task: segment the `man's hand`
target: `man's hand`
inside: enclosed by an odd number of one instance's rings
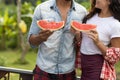
[[[40,31],[38,35],[33,35],[33,33],[30,37],[29,42],[32,44],[37,46],[41,43],[47,40],[48,38],[53,32],[52,32],[49,30],[43,30],[41,31]]]
[[[39,37],[42,41],[46,41],[48,38],[53,32],[52,32],[49,30],[44,30],[39,32]]]

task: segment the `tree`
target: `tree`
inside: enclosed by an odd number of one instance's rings
[[[19,41],[17,42],[21,44],[19,44],[22,50],[22,54],[21,55],[20,60],[23,64],[25,61],[25,56],[28,50],[28,44],[25,42],[23,33],[22,32],[20,29],[21,28],[18,28],[19,34],[19,38],[18,36],[19,40],[18,38]],[[21,22],[21,0],[17,0],[17,19],[18,27]]]

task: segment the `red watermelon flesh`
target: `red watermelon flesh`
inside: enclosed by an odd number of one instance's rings
[[[86,31],[91,30],[96,28],[96,25],[88,24],[83,24],[79,22],[75,21],[73,21],[72,20],[71,25],[75,30],[82,31]]]
[[[41,29],[46,30],[55,31],[60,29],[64,27],[64,21],[57,22],[44,20],[40,20],[38,21],[37,22],[38,25]]]

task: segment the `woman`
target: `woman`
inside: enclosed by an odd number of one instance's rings
[[[114,69],[114,65],[119,59],[120,61],[120,0],[91,0],[91,10],[88,15],[84,18],[83,23],[89,24],[93,24],[97,26],[98,27],[94,30],[91,30],[87,32],[82,32],[82,38],[80,51],[81,53],[81,68],[82,72],[81,76],[81,80],[115,80],[116,78]],[[105,71],[104,69],[105,67]]]

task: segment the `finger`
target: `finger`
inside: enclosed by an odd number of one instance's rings
[[[90,30],[90,34],[91,33],[97,34],[97,31],[95,30]]]
[[[49,30],[45,30],[40,33],[44,34],[48,34],[53,33]]]
[[[71,30],[69,31],[73,33],[74,32],[73,29],[69,29]]]
[[[48,31],[42,34],[42,35],[46,37],[48,37],[54,32]]]
[[[54,31],[50,31],[50,30],[45,33],[47,34],[52,34],[53,32]]]
[[[90,38],[94,41],[96,40],[94,36],[90,35],[87,36]]]
[[[41,34],[43,34],[49,31],[47,30],[42,30],[38,33]]]

